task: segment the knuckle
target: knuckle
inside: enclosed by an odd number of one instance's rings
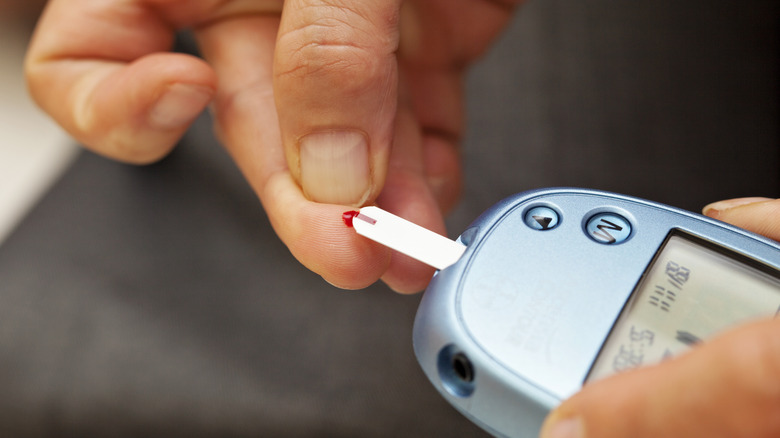
[[[279,38],[278,53],[283,54],[277,61],[277,77],[291,76],[296,79],[305,78],[327,79],[332,77],[339,88],[374,77],[381,72],[383,63],[396,52],[398,43],[396,31],[385,23],[378,26],[376,22],[369,19],[364,12],[354,9],[330,6],[309,7],[308,12],[302,15],[301,23],[296,27],[285,32]]]
[[[289,63],[280,74],[301,77],[310,77],[314,76],[321,77],[333,75],[338,75],[340,80],[348,84],[350,80],[358,79],[362,73],[373,71],[373,60],[368,52],[356,46],[321,43],[310,43],[294,52],[289,59]]]

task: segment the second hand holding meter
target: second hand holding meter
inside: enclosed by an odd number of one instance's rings
[[[547,189],[518,194],[497,204],[478,218],[455,242],[437,235],[428,242],[413,225],[373,207],[361,209],[354,226],[360,233],[439,268],[425,292],[414,324],[414,349],[421,367],[439,392],[464,415],[493,435],[504,437],[536,437],[548,412],[581,388],[584,383],[626,370],[663,361],[730,327],[753,319],[775,317],[780,311],[780,246],[775,242],[709,218],[653,202],[611,193],[581,189]],[[397,235],[416,235],[406,243]]]

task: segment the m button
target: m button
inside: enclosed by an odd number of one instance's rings
[[[631,236],[632,228],[630,222],[623,217],[613,213],[601,213],[593,216],[588,220],[585,228],[588,235],[591,239],[599,243],[611,245],[621,243],[625,241]]]

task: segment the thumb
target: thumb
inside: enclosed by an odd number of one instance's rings
[[[348,2],[321,0],[286,0],[283,11],[274,59],[274,92],[289,170],[301,186],[306,197],[316,202],[351,205],[361,205],[376,198],[384,183],[397,103],[397,86],[398,76],[395,54],[398,44],[398,21],[400,0],[386,1],[353,0]]]
[[[721,201],[707,205],[703,210],[704,214],[711,217],[765,236],[780,242],[780,200],[765,198],[752,197],[750,198],[740,198]]]
[[[780,436],[780,329],[780,319],[775,318],[741,327],[705,343],[688,353],[660,364],[613,376],[587,385],[577,394],[559,406],[546,420],[540,436],[544,438],[646,438],[655,437],[678,438],[735,438],[740,437],[767,438]]]

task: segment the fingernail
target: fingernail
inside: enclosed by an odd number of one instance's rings
[[[576,418],[569,418],[558,421],[554,424],[541,435],[541,438],[585,438],[584,427],[581,419],[574,417]]]
[[[206,105],[211,99],[213,94],[213,90],[207,87],[188,84],[177,84],[170,85],[165,93],[161,96],[153,107],[149,114],[149,123],[156,128],[161,129],[174,129],[183,127],[189,125],[203,110]]]
[[[369,195],[371,186],[371,175],[369,161],[369,147],[366,136],[357,131],[325,131],[309,134],[300,140],[300,161],[301,183],[305,196],[315,202],[360,206]]]
[[[718,218],[721,212],[740,206],[772,200],[770,198],[758,197],[746,197],[744,198],[737,198],[715,202],[708,205],[703,208],[703,214],[714,218]]]

